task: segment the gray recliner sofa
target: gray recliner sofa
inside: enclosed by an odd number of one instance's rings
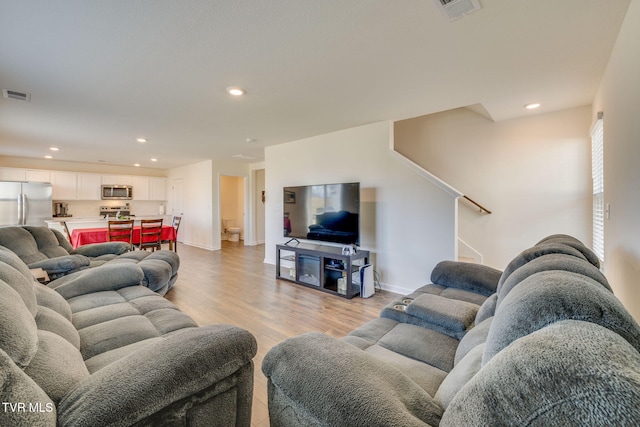
[[[12,251],[0,246],[0,415],[0,426],[44,426],[250,426],[253,383],[253,359],[257,349],[255,338],[246,330],[228,325],[197,326],[195,322],[163,297],[139,284],[143,273],[136,265],[108,263],[99,268],[87,269],[54,280],[46,286],[34,281],[26,264]]]
[[[640,426],[640,327],[613,294],[607,281],[600,271],[597,257],[577,239],[564,235],[552,235],[514,257],[501,274],[492,269],[448,261],[437,266],[432,273],[432,283],[391,304],[383,310],[380,317],[351,332],[346,338],[336,339],[320,333],[309,333],[286,340],[272,348],[263,361],[262,369],[268,380],[269,413],[272,426],[322,425],[327,426],[502,426],[525,425],[599,426],[603,425]]]
[[[74,249],[63,235],[58,230],[37,226],[11,226],[0,228],[0,245],[12,250],[31,268],[41,268],[48,273],[49,278],[54,279],[82,270],[102,266],[108,264],[135,264],[143,271],[143,278],[141,284],[160,294],[164,295],[176,283],[180,261],[178,255],[172,251],[162,250],[153,252],[141,251],[131,251],[129,245],[124,242],[108,242],[85,245]]]

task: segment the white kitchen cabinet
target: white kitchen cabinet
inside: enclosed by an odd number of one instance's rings
[[[97,174],[91,174],[77,173],[77,200],[101,200],[101,192],[102,176]]]
[[[150,186],[149,177],[141,176],[133,176],[131,182],[132,187],[133,185],[133,200],[139,200],[141,201],[150,200]]]
[[[25,180],[33,182],[51,182],[51,171],[47,170],[42,170],[32,169],[34,170],[26,169],[25,172]]]
[[[149,200],[158,201],[166,201],[166,178],[151,177],[149,178],[150,190],[150,196]]]
[[[17,168],[2,167],[0,170],[0,180],[11,181],[25,181],[25,169]]]
[[[133,176],[117,175],[102,175],[102,185],[133,185]]]
[[[77,200],[77,173],[65,172],[51,171],[51,179],[53,194],[53,200]]]

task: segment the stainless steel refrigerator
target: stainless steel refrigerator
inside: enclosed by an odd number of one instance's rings
[[[52,187],[50,183],[28,182],[0,181],[0,226],[15,225],[37,225],[46,226],[45,220],[52,218]]]

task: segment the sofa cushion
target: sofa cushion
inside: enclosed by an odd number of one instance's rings
[[[599,283],[581,274],[563,271],[542,271],[534,274],[526,278],[507,295],[496,312],[487,340],[487,345],[483,360],[485,364],[493,357],[512,342],[545,326],[555,322],[567,319],[581,320],[599,324],[619,334],[635,348],[640,350],[640,327],[617,299]]]
[[[453,261],[442,261],[436,265],[431,274],[431,281],[435,284],[443,285],[447,287],[464,289],[487,296],[495,292],[502,272],[498,270],[484,265],[472,263]]]
[[[640,418],[640,355],[626,340],[607,328],[588,322],[568,320],[556,323],[515,341],[499,353],[487,364],[458,392],[449,405],[440,423],[440,427],[483,426],[635,426]]]
[[[19,368],[5,352],[0,349],[0,402],[16,405],[16,410],[7,409],[3,408],[0,423],[4,426],[52,427],[56,426],[56,407],[49,397],[23,370]],[[34,410],[17,411],[18,402],[33,406],[27,408]]]
[[[460,300],[480,305],[486,300],[487,296],[468,290],[460,288],[453,288],[438,284],[426,284],[405,297],[414,299],[423,294],[427,294],[438,295],[445,298]]]
[[[547,243],[561,243],[572,247],[580,251],[590,263],[599,269],[600,267],[600,261],[598,257],[592,250],[588,248],[579,240],[572,236],[564,234],[554,234],[556,235],[551,235],[543,239],[536,244]]]
[[[560,243],[542,243],[524,250],[513,259],[508,264],[500,278],[496,292],[500,293],[504,282],[517,269],[536,258],[549,254],[564,254],[576,257],[586,261],[586,257],[579,251],[570,246]]]
[[[478,324],[472,329],[461,339],[456,351],[454,362],[454,365],[458,363],[469,352],[476,347],[486,342],[493,321],[493,317],[491,317]]]
[[[274,389],[280,390],[289,400],[282,403],[282,410],[272,416],[287,419],[294,426],[295,409],[303,411],[311,418],[322,421],[317,425],[354,426],[411,426],[438,425],[442,411],[433,398],[408,377],[390,365],[348,344],[319,333],[307,333],[284,341],[273,347],[265,357],[262,368],[270,383],[270,399],[274,397]],[[304,402],[304,407],[300,408],[300,402]],[[275,403],[270,400],[270,406]]]
[[[504,282],[498,295],[497,306],[500,306],[501,303],[511,290],[526,278],[531,275],[541,271],[549,271],[553,270],[574,272],[590,278],[601,284],[605,288],[611,292],[611,288],[607,280],[600,270],[591,264],[574,256],[554,253],[541,256],[532,260],[515,270]]]
[[[440,369],[445,372],[449,372],[453,367],[453,363],[458,340],[449,336],[430,329],[414,325],[398,322],[385,318],[379,318],[371,321],[353,331],[348,335],[362,338],[369,341],[373,345],[379,345],[394,352]]]
[[[35,293],[38,305],[46,307],[58,313],[68,320],[72,320],[72,314],[71,309],[67,301],[57,292],[45,286],[40,286],[39,284],[34,286],[34,293]]]
[[[446,298],[436,295],[423,294],[419,296],[407,306],[406,310],[407,314],[424,320],[439,326],[449,331],[454,331],[454,337],[459,333],[460,338],[469,329],[473,326],[479,306],[468,302]]]
[[[88,377],[89,373],[84,363],[79,350],[65,339],[55,333],[38,330],[38,351],[24,371],[39,385],[56,404],[61,400],[64,395],[83,379]]]
[[[436,402],[446,410],[451,401],[462,387],[468,383],[471,378],[482,368],[482,358],[484,350],[484,343],[471,349],[454,367],[442,382],[435,395]]]
[[[39,251],[36,242],[30,232],[23,227],[3,227],[2,231],[0,234],[0,245],[9,249],[13,252],[26,264],[32,263],[40,260],[47,259],[47,257]]]
[[[27,366],[36,353],[38,348],[37,326],[33,315],[28,309],[20,295],[11,287],[3,281],[0,280],[0,349],[8,355],[18,366],[23,367]]]
[[[90,259],[82,255],[70,255],[66,254],[60,256],[42,259],[28,264],[28,268],[41,268],[47,271],[50,275],[57,276],[61,274],[70,272],[89,267],[90,263]]]
[[[38,249],[40,252],[50,258],[59,257],[59,256],[68,255],[72,248],[70,244],[58,230],[40,226],[24,226],[23,228],[31,234],[37,243]]]
[[[35,315],[37,308],[37,303],[33,285],[34,281],[33,277],[27,266],[14,254],[6,248],[0,247],[0,267],[0,280],[15,290],[20,296],[31,314]]]
[[[480,307],[476,315],[475,322],[476,325],[482,322],[488,318],[494,316],[497,305],[498,294],[496,293],[486,299],[484,303]]]
[[[459,339],[472,327],[479,307],[488,298],[480,294],[457,288],[450,288],[435,284],[430,284],[422,287],[407,296],[391,302],[381,311],[380,316],[400,322],[424,327],[450,336],[454,338]]]
[[[35,318],[38,329],[48,331],[56,334],[67,340],[75,347],[79,349],[80,347],[80,338],[76,329],[69,320],[50,308],[43,306],[39,306],[38,311]]]
[[[341,339],[343,341],[353,345],[363,350],[369,354],[385,362],[394,367],[411,379],[419,386],[431,396],[435,396],[440,385],[447,375],[447,372],[428,364],[410,357],[408,357],[388,349],[383,346],[353,335],[349,335]]]

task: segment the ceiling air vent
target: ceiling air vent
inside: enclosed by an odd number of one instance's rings
[[[246,160],[255,160],[256,158],[256,157],[248,155],[242,154],[235,154],[237,155],[233,155],[232,158]]]
[[[443,13],[450,19],[448,20],[454,20],[468,14],[480,9],[481,7],[478,0],[434,0],[438,6],[442,9]]]
[[[22,101],[30,102],[31,98],[31,94],[29,93],[21,92],[5,89],[3,89],[3,97],[8,99],[12,99]]]

